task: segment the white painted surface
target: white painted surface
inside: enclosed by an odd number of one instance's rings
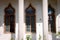
[[[48,40],[48,0],[43,0],[43,25],[44,29],[43,27],[44,35],[43,34],[44,38],[43,40]]]
[[[15,9],[15,15],[16,19],[15,20],[16,23],[15,28],[16,26],[15,33],[15,39],[17,40],[18,38],[18,0],[0,0],[0,40],[10,40],[11,38],[11,34],[9,32],[8,34],[4,33],[4,16],[5,12],[4,14],[4,9],[7,7],[10,2]],[[7,36],[8,36],[8,37],[7,38]]]
[[[39,34],[41,36],[41,40],[43,40],[43,24],[41,23],[37,23],[36,26],[37,31],[36,35],[37,33],[36,37],[37,39],[35,40],[39,40]]]
[[[16,9],[16,30],[15,31],[17,32],[15,33],[15,40],[18,40],[18,37],[19,37],[19,40],[21,40],[22,38],[25,39],[25,23],[24,23],[24,15],[26,14],[24,13],[24,9],[26,9],[26,7],[28,7],[30,2],[29,2],[29,0],[25,0],[25,3],[24,2],[23,0],[19,0],[19,11],[18,11],[18,1],[17,0],[0,0],[0,40],[5,40],[6,39],[6,40],[10,40],[11,39],[11,34],[4,34],[4,9],[5,7],[8,6],[8,3],[10,3],[11,1],[12,5]],[[43,1],[44,7],[42,11],[42,0],[32,0],[31,4],[32,3],[32,6],[36,9],[36,30],[37,31],[36,34],[32,35],[34,38],[33,39],[36,38],[36,40],[38,40],[39,37],[39,34],[41,34],[42,39],[41,40],[43,40],[43,21],[44,21],[44,24],[45,26],[44,26],[44,32],[46,36],[48,38],[49,35],[49,39],[51,38],[51,40],[52,40],[52,36],[50,34],[47,36],[47,34],[48,32],[47,32],[48,30],[47,30],[48,29],[48,26],[47,26],[47,12],[48,10],[47,10],[47,0],[45,0]],[[49,3],[51,3],[52,7],[54,7],[56,12],[55,14],[56,14],[56,29],[57,29],[57,31],[60,30],[58,28],[60,28],[60,0],[59,0],[57,2],[56,1],[52,1],[52,2],[51,1]],[[18,35],[18,26],[19,26],[19,35]],[[18,19],[19,19],[19,25],[18,25]],[[20,14],[18,15],[18,13]],[[7,38],[8,35],[8,38]],[[26,4],[24,5],[24,4]],[[56,8],[56,7],[58,7]],[[43,18],[45,18],[43,19]],[[42,19],[40,20],[40,19]],[[24,4],[23,4],[24,3]],[[18,16],[19,16],[19,17]],[[46,25],[45,25],[46,24]]]
[[[0,40],[11,40],[11,34],[0,34]]]
[[[24,0],[19,0],[19,23],[18,27],[19,25],[18,30],[18,40],[22,40],[23,39],[24,40],[25,31],[25,27],[24,18]]]
[[[32,6],[36,9],[36,14],[35,12],[36,16],[36,33],[34,34],[35,33],[31,33],[33,37],[33,39],[38,40],[39,38],[39,33],[41,36],[41,40],[43,40],[43,22],[42,24],[43,20],[43,16],[41,15],[43,15],[42,10],[42,0],[30,0],[32,1],[28,0],[25,0],[24,5],[24,9],[25,9],[29,6],[30,2]],[[24,12],[24,14],[25,14],[25,13]]]
[[[0,34],[3,34],[4,32],[4,28],[2,27],[0,27]]]

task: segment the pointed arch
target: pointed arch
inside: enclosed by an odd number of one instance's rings
[[[51,32],[57,33],[56,32],[56,19],[55,14],[55,10],[49,3],[48,8],[48,27],[51,28]]]
[[[36,17],[35,13],[36,11],[34,7],[30,4],[29,5],[26,9],[25,11],[26,15],[25,17],[26,25],[26,31],[29,32],[36,32]]]
[[[5,28],[5,32],[8,32],[15,33],[15,10],[12,6],[10,2],[9,4],[4,10],[5,14],[4,15],[4,22]]]

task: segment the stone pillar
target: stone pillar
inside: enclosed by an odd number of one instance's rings
[[[43,31],[44,35],[43,33],[44,37],[43,35],[44,39],[44,40],[48,40],[48,0],[43,0],[43,29],[44,33]]]
[[[24,0],[19,0],[19,20],[18,31],[18,40],[24,40],[24,35],[25,31],[24,27],[25,29],[24,17]]]

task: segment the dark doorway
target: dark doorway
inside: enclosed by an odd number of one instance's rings
[[[54,33],[56,33],[56,22],[55,11],[53,7],[52,9],[52,7],[49,3],[48,8],[48,30]]]

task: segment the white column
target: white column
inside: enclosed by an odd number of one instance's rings
[[[43,0],[43,25],[44,29],[43,27],[44,35],[44,37],[43,35],[44,39],[44,40],[48,40],[48,0]]]
[[[18,32],[18,40],[22,40],[23,39],[24,40],[24,36],[25,30],[24,32],[25,28],[24,30],[25,26],[24,19],[24,0],[19,0],[19,21]]]

